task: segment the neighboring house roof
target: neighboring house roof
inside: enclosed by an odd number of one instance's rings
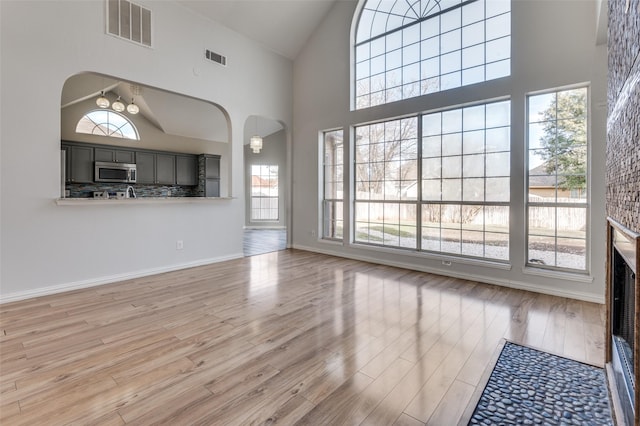
[[[262,177],[256,175],[252,175],[252,185],[254,186],[267,187],[271,187],[276,188],[278,185],[278,180],[276,179],[268,179],[260,178]]]
[[[545,187],[554,188],[557,186],[556,181],[556,176],[547,173],[545,169],[546,164],[544,163],[529,171],[529,187]]]

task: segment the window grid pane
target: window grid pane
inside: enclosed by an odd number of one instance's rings
[[[586,272],[588,260],[587,245],[587,228],[588,214],[587,191],[588,178],[587,173],[587,88],[579,88],[528,96],[528,130],[527,221],[528,225],[527,264],[538,267]]]
[[[111,137],[135,140],[139,140],[139,136],[137,130],[132,122],[123,115],[113,111],[107,110],[94,110],[85,114],[78,122],[76,128],[76,133],[88,134]]]
[[[421,249],[428,251],[502,261],[509,261],[509,235],[510,153],[510,101],[502,101],[422,115],[422,122],[422,232]]]
[[[385,246],[417,249],[417,241],[418,155],[417,132],[418,117],[412,117],[357,127],[356,131],[354,172],[355,184],[355,224],[354,241]]]
[[[408,7],[407,1],[389,2],[369,1],[365,4],[358,23],[355,48],[355,99],[356,109],[364,108],[499,78],[510,75],[511,32],[510,1],[501,1],[499,6],[493,5],[494,1],[480,0],[466,4],[458,0],[453,0],[445,5],[454,9],[440,13],[441,7],[426,7],[420,11],[420,3],[414,7]]]
[[[251,221],[279,221],[279,190],[278,165],[251,165]]]

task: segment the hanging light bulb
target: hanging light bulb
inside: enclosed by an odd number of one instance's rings
[[[109,100],[104,96],[104,91],[101,91],[100,98],[99,96],[96,100],[97,107],[98,106],[101,108],[108,108],[110,104]]]
[[[139,107],[136,105],[135,104],[133,99],[133,97],[131,102],[126,108],[129,113],[133,115],[138,114],[139,110]]]
[[[120,96],[118,96],[117,100],[114,102],[113,102],[112,106],[113,110],[117,112],[121,112],[125,110],[125,106],[120,100]]]

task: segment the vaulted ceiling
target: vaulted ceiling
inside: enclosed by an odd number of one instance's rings
[[[357,1],[355,0],[178,0],[182,5],[247,37],[261,44],[267,48],[290,59],[294,59],[335,2],[340,1]]]

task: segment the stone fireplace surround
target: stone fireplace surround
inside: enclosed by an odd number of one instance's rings
[[[626,296],[623,304],[634,308],[632,332],[633,340],[633,373],[635,384],[639,383],[640,367],[639,351],[640,341],[640,285],[637,267],[640,261],[640,84],[640,3],[632,1],[608,0],[608,104],[606,178],[606,209],[609,220],[607,224],[607,310],[606,359],[611,391],[615,406],[617,401],[623,401],[625,395],[619,395],[618,389],[624,390],[616,381],[622,378],[614,372],[613,356],[618,349],[612,348],[615,341],[612,336],[614,293],[614,278],[620,279],[620,273],[616,273],[612,263],[617,245],[630,247],[635,246],[635,254],[628,252],[625,261],[636,265],[635,282],[635,291]],[[625,418],[621,412],[616,412],[618,423],[640,425],[640,391],[637,387],[631,402],[634,406],[635,416]]]

